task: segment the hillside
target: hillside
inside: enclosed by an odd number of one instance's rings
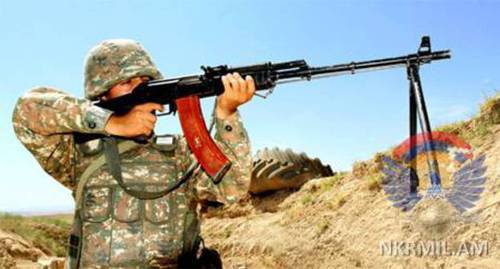
[[[475,149],[474,154],[486,153],[487,178],[484,191],[478,204],[462,217],[438,215],[431,207],[441,201],[421,201],[411,213],[405,213],[392,206],[387,199],[380,182],[380,153],[368,161],[356,163],[351,172],[332,177],[310,181],[297,192],[280,192],[270,196],[249,198],[238,205],[233,206],[224,212],[214,211],[209,214],[203,225],[203,234],[207,245],[221,250],[226,268],[402,268],[500,268],[500,262],[500,176],[500,93],[482,104],[479,114],[472,119],[439,128],[459,136],[469,141]],[[381,245],[391,241],[416,243],[423,242],[445,242],[448,249],[457,250],[464,246],[474,247],[487,242],[488,253],[478,251],[474,254],[462,251],[460,256],[432,256],[404,254],[398,256],[382,255]]]

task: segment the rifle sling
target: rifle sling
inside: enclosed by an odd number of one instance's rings
[[[179,178],[174,181],[170,184],[163,190],[155,192],[151,192],[139,190],[135,190],[131,188],[124,182],[122,174],[120,156],[120,151],[115,138],[111,137],[107,137],[102,139],[104,148],[104,156],[110,173],[113,177],[118,183],[124,191],[130,195],[139,199],[146,200],[150,200],[159,198],[166,195],[177,188],[190,177],[195,169],[198,165],[198,162],[194,161],[190,166],[186,172]]]
[[[129,194],[140,199],[156,199],[172,191],[178,187],[193,174],[194,170],[198,167],[199,163],[194,161],[185,173],[168,188],[159,192],[147,192],[130,189],[123,181],[121,170],[120,159],[119,155],[141,145],[130,140],[127,140],[117,144],[115,138],[103,138],[104,154],[100,156],[87,167],[80,177],[75,194],[76,209],[81,209],[81,200],[85,186],[93,173],[104,165],[107,164],[110,173],[122,188]]]
[[[90,177],[95,171],[102,167],[106,163],[106,159],[104,155],[101,155],[89,165],[86,169],[82,174],[78,182],[77,188],[75,192],[75,196],[76,208],[79,209],[81,208],[80,202],[82,197],[84,188]],[[118,146],[118,150],[119,154],[126,152],[140,145],[130,140],[125,140],[127,141],[121,142]]]

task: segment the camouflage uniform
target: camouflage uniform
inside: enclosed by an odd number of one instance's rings
[[[77,212],[81,227],[81,243],[80,268],[175,268],[180,254],[194,248],[200,231],[200,223],[197,210],[200,202],[211,201],[222,203],[232,203],[248,190],[251,163],[248,137],[237,112],[236,113],[226,120],[216,119],[215,126],[216,130],[215,141],[233,163],[232,167],[219,185],[215,185],[205,173],[199,170],[189,179],[173,191],[159,198],[151,200],[141,200],[126,193],[111,175],[106,165],[101,166],[92,171],[82,189],[81,203]],[[72,132],[105,134],[104,126],[111,113],[93,105],[91,101],[73,97],[57,89],[48,87],[37,87],[20,98],[14,110],[13,123],[17,137],[35,157],[44,170],[66,187],[75,192],[82,175],[102,154],[101,140],[93,140],[84,144],[76,144]],[[174,184],[188,168],[194,159],[183,136],[176,136],[177,142],[170,146],[160,145],[152,140],[146,144],[136,144],[120,155],[123,179],[127,185],[145,191],[158,191]],[[87,98],[96,100],[98,91],[86,91]],[[131,74],[121,77],[126,80]]]

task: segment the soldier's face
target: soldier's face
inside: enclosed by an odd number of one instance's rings
[[[144,82],[149,80],[149,77],[135,77],[130,79],[126,81],[123,81],[115,85],[103,96],[102,100],[107,100],[119,97],[130,93],[140,84]]]

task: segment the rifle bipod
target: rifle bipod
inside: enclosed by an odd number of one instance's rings
[[[441,180],[439,168],[435,152],[435,147],[433,142],[431,126],[423,93],[419,72],[419,62],[415,62],[407,65],[407,75],[410,83],[409,88],[409,139],[410,145],[409,147],[411,159],[410,187],[410,195],[417,195],[419,183],[419,178],[417,172],[417,166],[416,147],[417,139],[416,135],[417,129],[417,116],[420,123],[426,160],[427,162],[431,186],[428,190],[428,194],[432,196],[440,195],[441,191]],[[429,37],[423,37],[418,53],[425,53],[431,50]]]

